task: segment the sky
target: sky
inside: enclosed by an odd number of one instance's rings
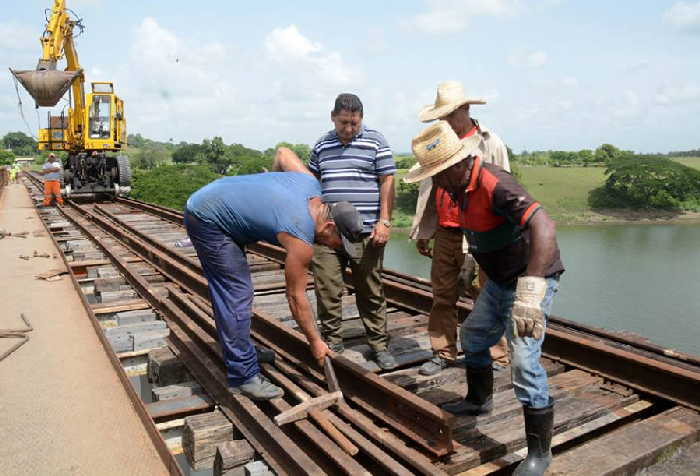
[[[622,0],[403,0],[338,2],[290,1],[67,0],[67,4],[83,21],[85,32],[76,40],[78,55],[88,81],[112,81],[125,104],[128,130],[156,140],[197,142],[215,136],[261,150],[283,141],[312,144],[331,127],[330,114],[335,97],[342,92],[356,93],[364,103],[364,124],[382,132],[396,153],[410,152],[412,138],[425,126],[416,119],[421,107],[434,102],[437,85],[444,80],[461,80],[468,95],[485,99],[488,104],[472,106],[471,115],[502,138],[514,151],[594,149],[603,143],[645,153],[700,149],[700,1]],[[53,0],[4,0],[0,21],[0,65],[20,69],[33,69],[41,53],[38,39],[44,29],[44,11],[53,4]],[[29,126],[23,122],[13,79],[7,70],[0,82],[0,136],[10,131],[36,132],[39,122],[45,128],[47,109],[34,110],[33,100],[20,87],[21,109]]]

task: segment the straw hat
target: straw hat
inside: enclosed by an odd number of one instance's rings
[[[478,98],[471,98],[466,96],[462,84],[457,81],[445,81],[438,85],[437,93],[435,103],[424,107],[419,114],[419,120],[423,122],[428,122],[438,119],[443,118],[465,104],[486,104],[485,100]]]
[[[482,140],[480,134],[474,134],[467,138],[460,140],[449,124],[445,120],[441,120],[426,128],[412,140],[412,149],[418,163],[412,167],[402,180],[407,183],[414,183],[436,174],[459,162],[469,156],[478,154],[480,144]]]

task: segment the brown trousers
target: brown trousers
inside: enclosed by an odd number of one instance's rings
[[[312,260],[312,268],[314,276],[318,315],[322,337],[330,344],[342,343],[342,298],[345,288],[343,274],[347,266],[352,270],[352,281],[356,294],[356,304],[365,329],[368,343],[374,352],[387,350],[389,339],[387,328],[386,303],[381,276],[384,252],[384,247],[375,247],[367,235],[362,242],[363,252],[360,259],[351,259],[342,250],[334,250],[322,245],[314,245],[314,252]]]
[[[457,348],[456,344],[458,323],[456,305],[462,288],[470,288],[478,271],[470,255],[467,259],[462,250],[462,232],[458,229],[439,227],[435,235],[433,250],[433,259],[431,269],[431,278],[433,293],[433,305],[430,312],[428,329],[432,348],[434,353],[447,360],[455,360],[457,356]],[[499,364],[508,365],[507,341],[503,335],[499,342],[491,348],[492,359]],[[467,273],[462,273],[464,267],[468,267]]]

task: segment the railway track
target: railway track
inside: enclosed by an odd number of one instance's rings
[[[249,247],[249,260],[256,292],[251,333],[256,343],[276,351],[275,364],[262,364],[264,374],[285,389],[285,398],[259,404],[228,392],[205,282],[193,248],[177,248],[173,244],[185,236],[179,211],[121,198],[114,202],[95,204],[68,203],[66,207],[41,211],[46,226],[64,253],[64,257],[103,343],[124,376],[125,362],[138,358],[137,352],[113,352],[114,343],[105,337],[105,325],[120,313],[151,308],[170,330],[165,342],[202,390],[186,404],[164,413],[155,413],[153,404],[135,402],[146,427],[175,475],[179,471],[161,434],[185,416],[210,411],[216,406],[265,463],[277,474],[476,474],[507,473],[524,457],[526,444],[519,404],[514,398],[508,370],[496,372],[493,414],[477,417],[455,417],[440,410],[438,405],[462,397],[466,388],[463,369],[452,366],[433,378],[418,375],[418,366],[431,356],[426,324],[431,298],[430,282],[386,269],[383,276],[388,303],[392,348],[400,369],[383,373],[366,357],[368,350],[350,286],[344,304],[345,353],[333,361],[347,404],[323,411],[321,419],[335,427],[360,450],[351,457],[323,429],[323,425],[311,418],[277,428],[271,418],[306,398],[325,394],[324,380],[290,314],[284,293],[283,249],[260,243]],[[551,392],[557,402],[553,444],[555,460],[551,469],[573,474],[581,469],[579,460],[604,448],[605,464],[620,473],[645,467],[673,448],[697,440],[700,428],[699,363],[696,357],[667,350],[637,339],[590,328],[561,318],[551,318],[544,350]],[[461,316],[467,317],[473,302],[465,297],[458,305]],[[105,297],[115,285],[121,299],[104,303]],[[645,436],[652,442],[642,449],[632,441]],[[315,300],[309,280],[309,299]]]

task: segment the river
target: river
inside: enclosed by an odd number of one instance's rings
[[[700,356],[700,225],[598,225],[593,226],[558,226],[557,233],[563,261],[567,270],[562,277],[560,291],[555,299],[553,314],[578,322],[610,330],[634,332],[659,345]],[[405,233],[394,232],[385,253],[385,267],[428,278],[430,271],[430,260],[419,255]]]

